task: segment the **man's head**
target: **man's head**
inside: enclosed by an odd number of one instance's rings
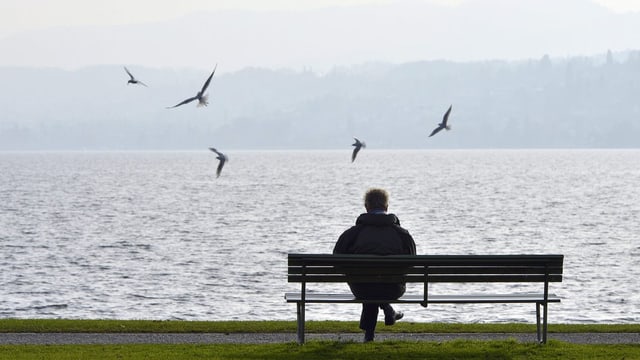
[[[376,211],[387,211],[388,207],[388,202],[389,196],[386,190],[378,188],[371,188],[366,192],[364,197],[365,207],[367,212]]]

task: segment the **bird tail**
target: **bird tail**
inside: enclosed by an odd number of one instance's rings
[[[197,107],[207,106],[209,104],[208,99],[208,93],[207,95],[203,95],[199,101],[197,105]]]
[[[448,125],[444,128],[447,130],[451,130],[451,125]]]

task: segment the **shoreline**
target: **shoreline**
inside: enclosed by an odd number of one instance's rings
[[[296,343],[296,334],[288,333],[56,333],[49,333],[0,333],[0,345],[66,345],[125,344],[253,344]],[[458,340],[479,341],[515,340],[521,343],[536,343],[535,334],[521,333],[382,333],[376,334],[376,341],[437,342],[439,343]],[[640,333],[554,333],[549,335],[549,341],[560,341],[577,344],[640,344]],[[306,335],[308,341],[362,342],[362,333],[310,333]]]
[[[46,319],[0,319],[0,345],[30,344],[34,345],[65,344],[73,345],[94,344],[246,344],[297,343],[296,321],[184,321],[168,320]],[[536,343],[536,325],[527,323],[424,323],[400,322],[392,327],[382,325],[376,333],[376,341],[443,342],[458,340],[489,341],[514,340],[523,343]],[[549,324],[548,340],[580,344],[640,344],[640,324]],[[363,333],[358,329],[357,321],[307,321],[305,338],[310,341],[362,342]]]

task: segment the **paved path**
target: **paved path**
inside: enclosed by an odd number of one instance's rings
[[[97,334],[93,333],[0,333],[0,344],[200,344],[233,343],[239,344],[284,343],[296,341],[296,335],[291,333],[193,333],[183,334],[135,333],[126,334],[104,333]],[[393,340],[416,341],[432,341],[439,342],[460,339],[491,340],[516,339],[521,342],[535,342],[535,334],[509,333],[488,333],[434,334],[378,333],[375,341]],[[550,333],[547,339],[565,341],[573,343],[590,344],[640,344],[640,333]],[[306,334],[306,341],[322,340],[362,342],[362,334],[348,333],[343,334],[335,333],[328,334]]]

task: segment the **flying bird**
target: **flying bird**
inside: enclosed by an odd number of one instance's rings
[[[196,95],[181,102],[174,106],[168,108],[168,109],[177,107],[186,104],[195,100],[199,100],[197,106],[199,107],[208,105],[208,95],[204,94],[208,87],[217,67],[217,63],[213,71],[204,84],[202,88]]]
[[[351,145],[355,147],[354,148],[352,154],[352,162],[354,162],[356,158],[357,154],[361,149],[361,148],[365,148],[366,146],[365,142],[362,142],[358,139],[354,137],[355,141],[355,143]]]
[[[208,149],[217,154],[217,158],[219,162],[216,172],[217,177],[219,177],[224,166],[225,162],[229,161],[228,160],[227,156],[219,151],[215,148],[211,147]]]
[[[137,80],[125,66],[124,68],[126,72],[129,76],[130,78],[127,82],[127,84],[138,84],[148,87],[148,86],[141,81]]]
[[[439,126],[435,128],[429,136],[429,137],[433,136],[443,129],[449,130],[451,129],[450,125],[447,125],[448,118],[452,108],[452,104],[446,112],[443,117],[443,118],[442,122],[437,125]]]

